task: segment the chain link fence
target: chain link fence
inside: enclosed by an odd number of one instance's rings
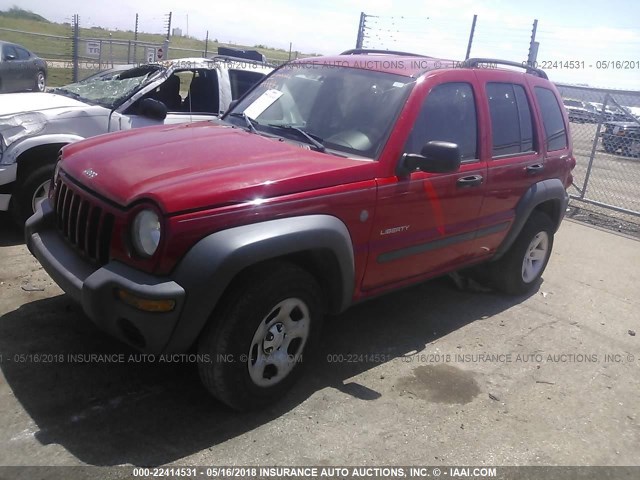
[[[76,80],[81,80],[99,71],[119,65],[136,65],[168,59],[176,59],[190,57],[210,57],[217,54],[217,47],[197,49],[179,48],[166,41],[162,43],[152,43],[147,41],[112,38],[93,38],[77,35],[71,24],[68,36],[37,33],[5,28],[0,28],[0,37],[25,46],[48,62],[49,74],[53,73],[60,77],[53,84],[60,85],[73,82],[73,70],[77,64]],[[266,58],[267,63],[279,65],[288,59]],[[298,56],[298,51],[289,54],[289,60]]]
[[[574,184],[570,193],[574,202],[596,206],[626,217],[640,217],[640,92],[599,89],[572,85],[556,84],[561,94],[569,116],[574,152],[577,163],[574,173]]]

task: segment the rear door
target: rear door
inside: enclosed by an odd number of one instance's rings
[[[15,48],[17,55],[17,61],[20,74],[20,90],[27,90],[34,89],[36,84],[36,78],[37,69],[33,59],[28,51],[20,47],[16,46]]]
[[[0,71],[1,75],[0,80],[2,84],[0,89],[4,92],[11,92],[20,88],[20,71],[17,57],[17,53],[13,45],[2,45],[2,62]]]
[[[478,216],[484,194],[485,162],[480,160],[477,97],[474,83],[469,81],[469,75],[459,71],[442,72],[442,74],[419,87],[423,92],[420,111],[404,148],[404,153],[418,153],[427,142],[437,140],[458,143],[463,155],[463,163],[457,172],[441,174],[414,172],[407,176],[379,179],[378,197],[370,246],[370,254],[363,284],[364,291],[381,288],[420,277],[432,276],[471,261],[476,254],[473,246],[478,228]]]
[[[505,74],[503,70],[498,78],[494,72],[477,71],[477,75],[481,80],[481,94],[490,115],[490,143],[491,149],[487,172],[486,194],[482,207],[481,216],[488,227],[493,227],[493,233],[484,237],[480,248],[489,253],[494,252],[505,236],[514,218],[516,205],[528,188],[535,182],[543,179],[545,166],[541,134],[536,127],[533,95],[527,85],[524,74],[517,73]]]

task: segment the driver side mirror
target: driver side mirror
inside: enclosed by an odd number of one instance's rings
[[[167,115],[167,108],[163,102],[150,98],[142,99],[139,105],[138,112],[142,116],[144,116],[151,119],[161,121],[165,119]]]
[[[461,163],[461,154],[459,146],[455,143],[440,141],[431,141],[424,145],[419,154],[408,153],[403,155],[396,169],[396,174],[401,177],[409,176],[413,171],[420,171],[430,173],[445,173],[454,172],[458,170]]]
[[[16,59],[17,58],[15,54],[7,54],[4,56],[4,60],[8,61],[12,61]]]

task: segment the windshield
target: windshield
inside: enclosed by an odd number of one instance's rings
[[[242,112],[249,118],[257,131],[282,136],[313,145],[314,141],[303,135],[309,135],[327,150],[371,158],[377,158],[394,124],[397,116],[415,80],[408,77],[381,72],[329,65],[297,63],[283,67],[260,84],[232,110],[225,120],[236,125],[246,127],[248,119],[241,117]]]
[[[88,103],[101,105],[108,108],[115,108],[139,89],[151,78],[156,76],[157,72],[161,71],[162,67],[155,65],[153,66],[143,66],[124,71],[112,76],[105,77],[97,76],[93,79],[88,79],[84,81],[64,86],[53,90],[53,93],[64,95]]]

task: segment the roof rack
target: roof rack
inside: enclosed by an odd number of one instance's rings
[[[357,48],[344,51],[339,55],[346,55],[369,54],[380,54],[397,55],[418,57],[429,58],[434,58],[424,55],[420,54],[389,50],[373,49],[362,49]]]
[[[512,61],[488,58],[470,58],[461,63],[461,68],[474,68],[481,64],[492,64],[505,65],[513,67],[525,69],[527,73],[534,74],[544,79],[548,79],[547,74],[541,69],[530,66],[526,62],[520,63]]]

